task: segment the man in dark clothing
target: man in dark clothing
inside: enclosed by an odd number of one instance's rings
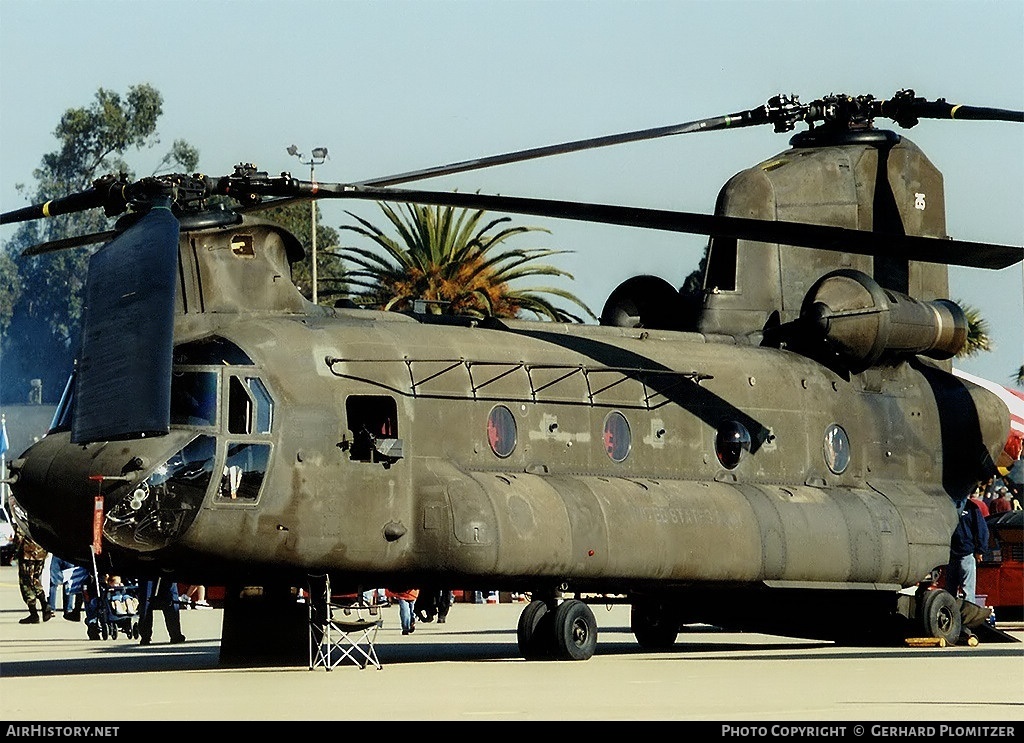
[[[452,603],[452,592],[448,590],[431,587],[422,590],[416,602],[415,607],[416,616],[422,621],[428,623],[433,621],[436,615],[439,624],[445,622]]]
[[[138,627],[140,638],[140,645],[148,645],[152,642],[154,610],[158,609],[162,611],[166,628],[171,644],[183,643],[186,639],[181,631],[177,583],[167,578],[139,580],[139,620]]]
[[[989,539],[989,531],[986,522],[975,502],[968,498],[962,507],[959,520],[951,539],[949,561],[946,573],[946,589],[955,596],[961,596],[971,603],[975,602],[977,564],[988,549]]]

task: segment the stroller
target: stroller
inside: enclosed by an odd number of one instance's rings
[[[120,577],[115,575],[105,575],[102,580],[97,573],[95,584],[95,596],[90,597],[86,603],[86,623],[89,640],[105,639],[117,639],[119,632],[129,639],[139,638],[138,619],[139,600],[137,583],[123,583]]]

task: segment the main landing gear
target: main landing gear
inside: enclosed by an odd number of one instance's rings
[[[586,660],[592,657],[596,648],[598,631],[594,614],[586,603],[577,599],[568,599],[559,603],[534,600],[524,608],[519,620],[517,633],[520,652],[526,660],[554,659],[559,660]]]

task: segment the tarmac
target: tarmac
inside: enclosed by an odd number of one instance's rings
[[[51,621],[30,626],[17,623],[26,613],[17,588],[16,567],[0,567],[0,719],[7,736],[18,735],[17,721],[108,724],[175,720],[177,732],[211,721],[369,721],[639,721],[672,720],[708,723],[718,737],[729,737],[723,725],[756,722],[814,721],[844,728],[844,737],[855,737],[858,723],[874,738],[886,733],[868,724],[876,721],[1008,725],[1011,734],[1024,728],[1024,642],[981,643],[977,646],[853,648],[796,638],[723,632],[705,625],[686,626],[673,649],[658,654],[641,651],[629,630],[629,607],[593,605],[599,628],[597,654],[587,661],[527,661],[519,657],[515,632],[522,604],[454,604],[445,624],[419,622],[414,634],[402,636],[396,607],[385,608],[376,646],[383,670],[346,663],[330,671],[303,666],[223,668],[218,663],[222,610],[183,610],[181,617],[186,643],[170,645],[160,617],[156,618],[153,645],[143,646],[122,634],[116,639],[88,641],[84,624],[64,620],[59,612]],[[1024,641],[1024,631],[1017,624],[1008,634]]]

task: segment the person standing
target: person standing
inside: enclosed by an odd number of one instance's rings
[[[184,642],[186,638],[181,631],[177,583],[166,577],[154,579],[139,580],[139,620],[138,625],[140,645],[150,645],[152,640],[154,611],[159,608],[163,613],[165,625],[171,645]]]
[[[974,604],[976,597],[977,564],[988,549],[989,539],[989,530],[981,511],[972,498],[967,498],[961,510],[959,520],[951,539],[949,561],[946,572],[946,589],[956,597],[961,597]]]
[[[51,554],[50,571],[50,584],[48,601],[52,611],[56,612],[59,596],[63,603],[63,615],[65,619],[76,622],[81,620],[81,612],[84,605],[84,589],[89,579],[88,570],[62,558],[55,554]]]
[[[402,634],[407,635],[415,632],[415,619],[414,606],[419,594],[419,589],[410,589],[394,590],[388,589],[387,594],[389,598],[397,601],[399,606],[399,613],[402,630]]]
[[[416,617],[420,620],[428,623],[433,621],[436,615],[438,623],[445,623],[453,598],[451,590],[430,587],[421,591],[414,606]]]
[[[41,578],[48,553],[44,548],[33,540],[15,524],[15,553],[18,557],[19,588],[23,599],[29,609],[29,615],[18,621],[22,624],[40,623],[40,613],[36,608],[37,600],[41,608],[43,622],[52,619],[53,612],[48,602],[47,594],[43,587]]]
[[[447,589],[442,589],[437,592],[435,600],[438,624],[446,623],[446,619],[454,600],[454,595],[452,591]]]

